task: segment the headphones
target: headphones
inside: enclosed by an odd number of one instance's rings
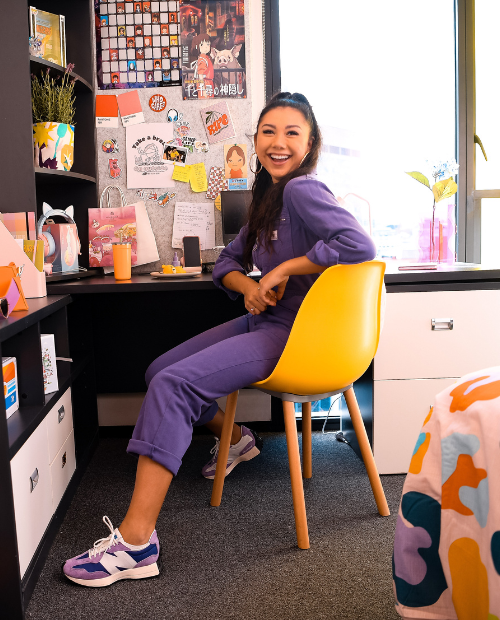
[[[167,122],[174,122],[178,120],[178,114],[177,110],[173,109],[169,109],[167,112]]]
[[[44,244],[44,259],[54,255],[56,251],[56,246],[55,241],[50,231],[50,229],[46,231],[42,231],[43,226],[48,218],[56,215],[61,216],[70,224],[75,224],[77,247],[78,245],[78,254],[81,254],[81,245],[76,227],[76,224],[73,218],[74,212],[74,208],[71,204],[66,210],[52,209],[48,204],[44,202],[42,208],[43,214],[39,219],[37,223],[37,239],[42,240]]]

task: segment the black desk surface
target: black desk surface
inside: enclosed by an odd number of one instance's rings
[[[69,294],[74,295],[83,294],[144,292],[148,291],[155,292],[212,290],[216,288],[213,283],[211,274],[203,274],[193,277],[174,279],[158,279],[147,274],[134,276],[128,281],[116,281],[112,275],[87,278],[79,280],[58,282],[48,285],[48,294]],[[449,285],[468,284],[472,286],[481,283],[491,283],[497,288],[500,284],[500,268],[491,268],[475,265],[458,264],[454,265],[439,265],[436,270],[426,270],[398,271],[398,263],[388,263],[386,272],[385,282],[389,290],[394,287],[405,286],[436,287]]]

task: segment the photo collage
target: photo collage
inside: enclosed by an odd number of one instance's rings
[[[151,1],[103,1],[95,0],[96,18],[97,72],[99,89],[177,86],[181,85],[180,56],[179,0]]]

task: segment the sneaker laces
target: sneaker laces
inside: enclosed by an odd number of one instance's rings
[[[216,442],[212,449],[211,449],[209,453],[213,455],[211,460],[210,463],[212,463],[212,464],[217,461],[218,454],[220,445],[220,441],[217,437],[215,438]]]
[[[111,532],[110,536],[97,540],[94,544],[94,548],[89,550],[89,558],[96,557],[100,552],[105,552],[112,546],[119,543],[118,539],[115,534],[115,530],[110,520],[107,516],[103,516],[103,522],[107,525]]]

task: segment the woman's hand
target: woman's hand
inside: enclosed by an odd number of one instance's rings
[[[262,278],[259,283],[259,289],[258,291],[261,303],[264,303],[268,305],[276,306],[276,302],[282,299],[289,277],[286,273],[283,266],[285,262],[271,271]],[[277,291],[272,290],[277,286]]]
[[[266,298],[260,294],[261,290],[260,284],[249,278],[245,286],[245,290],[243,291],[245,308],[253,315],[258,315],[266,310],[268,305],[276,305],[266,299],[274,299],[276,295],[273,290],[270,295]]]

